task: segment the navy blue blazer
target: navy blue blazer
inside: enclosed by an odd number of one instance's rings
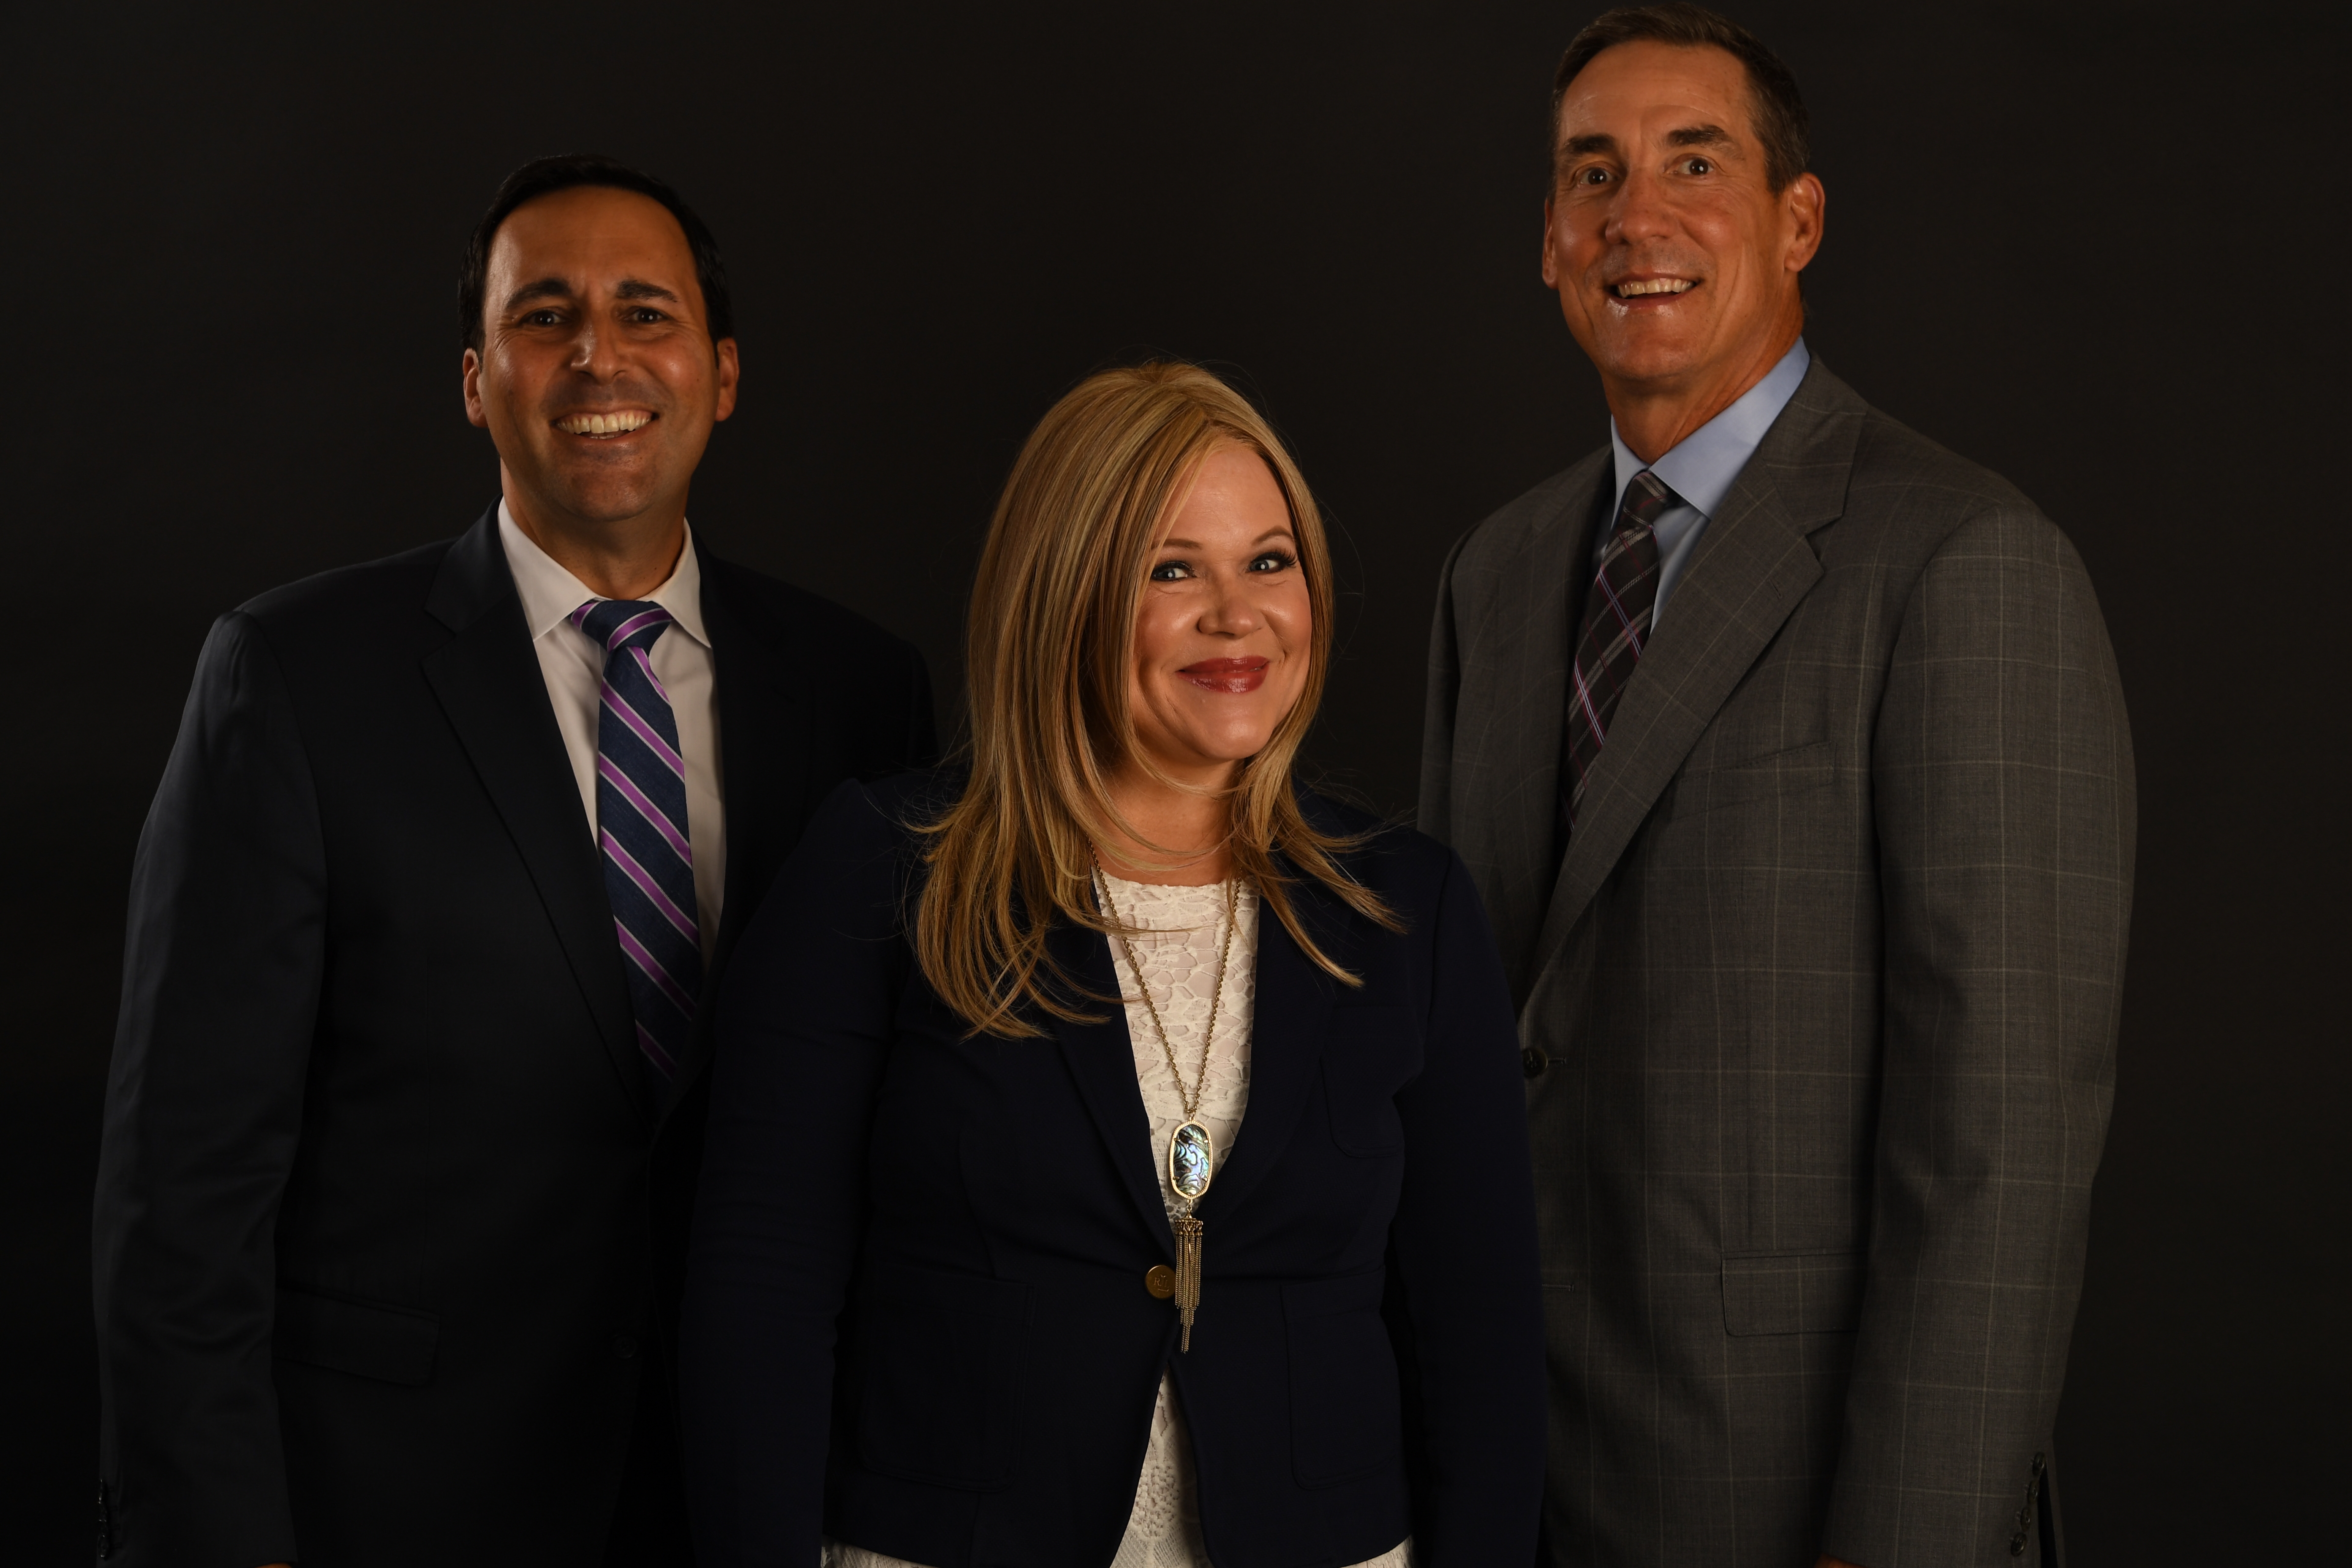
[[[219,619],[206,643],[131,874],[125,972],[92,1217],[100,1400],[100,1552],[115,1568],[298,1562],[338,1568],[572,1568],[684,1532],[665,1415],[668,1321],[681,1285],[700,1125],[701,1032],[666,1109],[647,1095],[601,863],[490,508],[460,538],[272,591]],[[834,605],[719,559],[700,542],[703,613],[714,652],[727,830],[726,898],[709,986],[814,810],[845,775],[893,772],[931,751],[929,684],[915,648]]]
[[[689,1496],[702,1564],[815,1564],[820,1532],[932,1568],[1101,1568],[1115,1554],[1133,1499],[1162,1367],[1172,1371],[1193,1437],[1206,1545],[1221,1568],[1355,1564],[1412,1535],[1432,1568],[1532,1562],[1546,1440],[1540,1318],[1522,1072],[1510,994],[1476,893],[1454,853],[1410,829],[1379,830],[1348,863],[1406,922],[1385,932],[1303,879],[1295,896],[1318,942],[1365,983],[1349,989],[1318,969],[1271,916],[1260,922],[1251,1101],[1228,1162],[1199,1210],[1206,1227],[1202,1300],[1189,1353],[1176,1352],[1176,1311],[1144,1282],[1174,1251],[1122,1008],[1037,1039],[972,1038],[921,978],[902,921],[920,851],[904,826],[951,783],[915,774],[877,785],[844,784],[822,808],[738,950],[720,1002],[707,1147],[689,1264],[683,1369]],[[1068,926],[1052,939],[1059,962],[1097,995],[1118,994],[1107,940]],[[1309,795],[1319,820],[1354,833],[1377,825]]]

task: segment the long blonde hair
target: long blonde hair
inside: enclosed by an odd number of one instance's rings
[[[1328,546],[1314,500],[1277,437],[1244,399],[1211,373],[1187,363],[1155,363],[1094,374],[1059,400],[1024,443],[995,510],[975,580],[967,630],[969,775],[959,799],[925,824],[929,873],[913,921],[918,961],[934,990],[979,1033],[1015,1037],[1041,1035],[1031,1009],[1076,1021],[1087,997],[1056,969],[1045,942],[1056,921],[1109,931],[1092,900],[1093,845],[1128,826],[1108,792],[1108,774],[1139,747],[1129,700],[1129,665],[1148,566],[1168,518],[1211,453],[1236,445],[1263,458],[1286,499],[1312,614],[1307,677],[1299,699],[1231,790],[1231,861],[1311,960],[1347,985],[1360,984],[1317,944],[1300,920],[1279,855],[1368,919],[1395,930],[1395,916],[1336,858],[1359,840],[1318,830],[1301,813],[1290,775],[1328,675],[1334,604]]]

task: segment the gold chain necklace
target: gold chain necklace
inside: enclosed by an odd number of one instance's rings
[[[1214,1145],[1211,1133],[1197,1120],[1227,972],[1237,909],[1239,876],[1227,881],[1224,924],[1214,991],[1199,1068],[1188,1095],[1181,1068],[1120,912],[1111,894],[1108,876],[1096,858],[1097,886],[1162,1047],[1186,1119],[1171,1132],[1167,1156],[1168,1184],[1179,1201],[1179,1213],[1172,1225],[1177,1245],[1174,1299],[1180,1313],[1181,1352],[1187,1352],[1201,1294],[1203,1224],[1193,1214],[1194,1205],[1206,1192],[1214,1173]]]

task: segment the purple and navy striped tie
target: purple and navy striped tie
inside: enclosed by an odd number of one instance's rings
[[[703,974],[683,763],[671,701],[651,667],[649,650],[674,621],[668,611],[649,602],[593,600],[574,610],[569,620],[604,647],[597,759],[598,838],[618,942],[623,952],[640,1049],[652,1070],[665,1082],[673,1078],[688,1043]]]

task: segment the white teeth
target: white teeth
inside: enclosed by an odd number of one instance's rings
[[[1679,278],[1629,280],[1615,286],[1615,291],[1621,298],[1661,294],[1677,294],[1686,291],[1694,286],[1692,281]]]
[[[650,415],[641,411],[632,410],[610,415],[592,414],[573,416],[557,422],[557,428],[568,434],[596,436],[627,433],[638,429],[650,423]]]

